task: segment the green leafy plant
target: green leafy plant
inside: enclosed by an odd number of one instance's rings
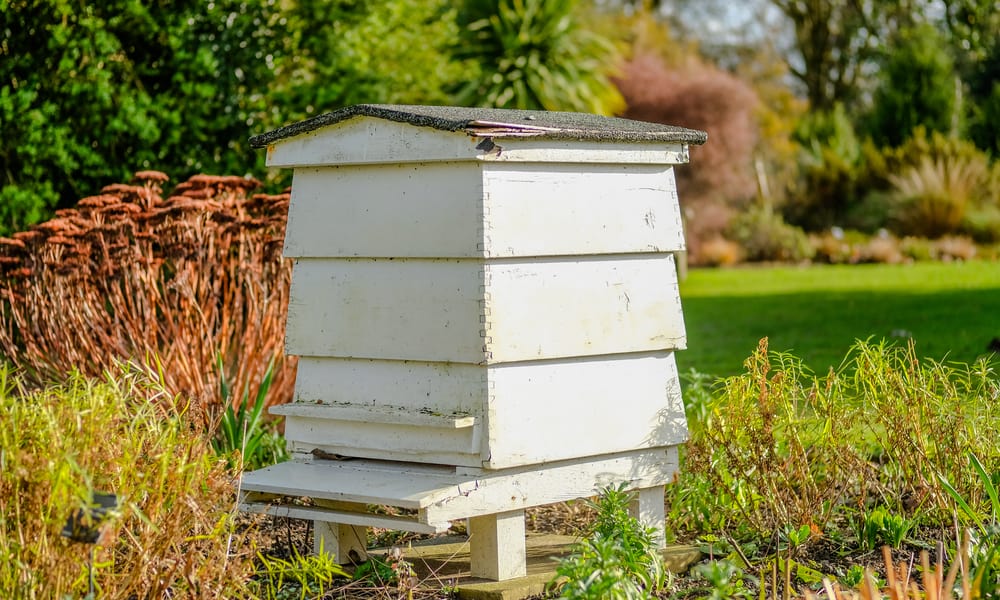
[[[975,522],[980,531],[985,531],[990,527],[996,526],[1000,521],[1000,493],[996,482],[999,474],[989,472],[974,452],[969,452],[968,456],[970,464],[976,473],[989,502],[988,508],[989,512],[984,516],[983,511],[972,507],[969,502],[952,484],[945,475],[939,475],[940,482],[945,491],[954,501],[964,516]]]
[[[227,457],[231,466],[252,470],[287,460],[288,454],[283,438],[274,430],[273,425],[262,418],[273,375],[274,361],[269,364],[258,387],[253,403],[251,404],[249,387],[245,388],[241,401],[233,403],[232,391],[225,375],[222,358],[220,354],[216,360],[220,373],[220,396],[225,407],[221,415],[216,433],[212,440],[212,446],[219,455]]]
[[[372,586],[382,587],[393,586],[401,590],[411,589],[416,583],[416,574],[412,564],[405,559],[400,548],[393,547],[382,557],[375,555],[370,555],[368,559],[356,568],[353,575],[354,580]]]
[[[893,187],[894,217],[898,231],[907,234],[935,237],[956,232],[965,221],[967,212],[979,201],[977,195],[985,186],[989,173],[989,164],[985,154],[971,157],[950,157],[935,159],[928,156],[923,157],[918,164],[897,175],[889,175]]]
[[[862,584],[865,574],[865,568],[857,564],[851,564],[846,571],[838,580],[841,585],[850,588],[857,588]]]
[[[481,74],[457,90],[456,101],[463,105],[526,109],[569,110],[611,115],[625,107],[622,97],[609,78],[610,70],[616,62],[617,51],[609,41],[585,27],[578,15],[578,0],[466,0],[458,18],[466,30],[455,55],[461,58],[474,60],[481,65]]]
[[[652,597],[651,594],[665,586],[667,576],[659,553],[655,530],[645,527],[628,512],[634,495],[626,490],[625,484],[603,488],[596,500],[588,500],[587,505],[596,512],[594,521],[583,540],[575,545],[570,555],[562,560],[556,570],[556,577],[565,579],[560,588],[560,598],[575,599],[605,598],[616,600],[629,600]]]
[[[755,206],[742,213],[729,224],[729,236],[741,244],[749,261],[799,261],[811,258],[815,252],[806,235],[801,229],[785,222],[781,215],[763,207]]]
[[[603,488],[596,500],[586,502],[596,513],[593,524],[588,531],[585,539],[575,545],[570,555],[560,561],[556,575],[564,581],[559,586],[560,598],[577,600],[588,599],[628,600],[650,598],[652,593],[662,588],[666,582],[666,573],[657,547],[655,530],[645,527],[629,513],[629,506],[634,496],[622,485]]]
[[[266,600],[287,600],[323,597],[334,585],[337,580],[349,580],[350,576],[334,559],[332,555],[322,551],[304,556],[297,552],[289,559],[259,555],[259,567],[254,584],[256,597]]]
[[[789,554],[794,554],[797,549],[807,543],[812,535],[812,531],[808,525],[802,525],[797,527],[786,525],[781,532],[781,539],[785,544]]]
[[[855,531],[860,547],[865,550],[871,550],[886,544],[892,548],[899,548],[910,532],[916,526],[917,521],[897,512],[893,512],[883,506],[877,506],[868,511],[860,513],[855,521]]]
[[[753,595],[745,585],[743,578],[743,571],[735,564],[728,560],[717,560],[699,564],[692,568],[693,573],[699,578],[705,581],[707,586],[702,590],[703,594],[699,596],[711,600],[726,600],[736,598],[748,598]]]

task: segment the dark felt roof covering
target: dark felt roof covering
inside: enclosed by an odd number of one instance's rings
[[[447,131],[463,131],[470,135],[496,138],[529,136],[542,138],[587,141],[656,142],[702,144],[708,139],[705,132],[673,126],[583,113],[432,106],[362,104],[350,106],[256,136],[250,138],[251,147],[260,148],[277,141],[299,135],[358,116],[374,117]]]

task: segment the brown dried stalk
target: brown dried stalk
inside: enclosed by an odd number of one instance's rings
[[[889,600],[950,600],[956,597],[953,591],[954,585],[960,571],[962,591],[958,598],[970,598],[970,582],[966,567],[968,563],[970,542],[969,533],[965,532],[962,536],[957,555],[953,561],[945,578],[942,564],[943,556],[939,556],[932,571],[928,553],[924,550],[919,553],[922,570],[921,579],[922,588],[917,584],[916,577],[911,577],[913,567],[902,561],[894,564],[891,551],[887,546],[883,546],[883,558],[886,568],[886,584],[883,590],[878,590],[870,570],[866,569],[863,581],[856,590],[845,590],[837,583],[824,578],[823,584],[828,600],[881,600],[885,597]],[[802,596],[807,600],[816,600],[816,595],[806,589]]]
[[[75,208],[61,210],[56,218],[0,242],[0,349],[10,361],[40,381],[75,368],[88,375],[99,375],[121,358],[145,364],[158,359],[167,390],[192,398],[202,407],[218,407],[220,396],[216,357],[221,354],[234,399],[239,400],[246,389],[254,390],[272,357],[277,359],[268,404],[282,403],[291,399],[295,361],[285,359],[282,350],[291,266],[281,255],[289,195],[251,194],[260,183],[249,178],[197,175],[176,187],[164,200],[161,187],[168,177],[154,170],[137,173],[132,185],[116,184],[105,187],[99,195],[82,199]]]

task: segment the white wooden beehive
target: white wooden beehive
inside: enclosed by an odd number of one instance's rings
[[[284,251],[294,261],[286,350],[299,358],[294,402],[271,410],[286,417],[285,438],[303,462],[314,451],[354,458],[444,466],[459,475],[549,468],[574,463],[602,464],[629,456],[625,477],[651,455],[660,460],[685,439],[687,432],[673,352],[686,346],[673,254],[684,248],[673,166],[687,161],[687,144],[704,142],[704,133],[681,128],[580,114],[361,104],[254,138],[253,144],[267,147],[269,166],[295,169]]]
[[[510,112],[497,119],[481,110],[435,108],[429,117],[448,121],[444,128],[411,123],[428,115],[428,107],[392,107],[371,115],[348,115],[268,146],[269,165],[295,168],[284,255],[295,259],[287,335],[287,353],[300,356],[295,402],[273,411],[286,416],[286,435],[295,451],[321,450],[348,456],[492,468],[501,468],[681,443],[686,432],[672,351],[684,347],[684,328],[672,255],[684,246],[672,166],[685,158],[684,146],[643,148],[641,144],[557,138],[548,112],[527,121]],[[472,122],[464,130],[448,131],[457,120]]]

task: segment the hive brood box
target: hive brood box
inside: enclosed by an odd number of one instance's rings
[[[704,133],[679,128],[582,114],[436,107],[364,105],[351,107],[254,138],[253,144],[267,147],[269,166],[295,169],[284,251],[294,262],[286,341],[287,353],[300,356],[294,402],[271,410],[286,417],[285,435],[298,460],[244,476],[244,488],[269,493],[318,492],[288,483],[319,476],[314,471],[364,473],[417,504],[416,523],[438,527],[446,520],[504,513],[592,492],[601,479],[627,481],[638,489],[653,489],[668,481],[676,469],[676,448],[687,436],[673,352],[686,344],[673,254],[683,249],[683,235],[672,167],[687,161],[687,144],[704,142]],[[435,482],[444,489],[464,480],[499,493],[489,501],[407,488],[407,479]],[[391,496],[333,490],[325,497],[350,504],[359,498],[393,505]],[[315,460],[333,454],[353,461]],[[505,574],[481,569],[482,573],[500,580]]]

